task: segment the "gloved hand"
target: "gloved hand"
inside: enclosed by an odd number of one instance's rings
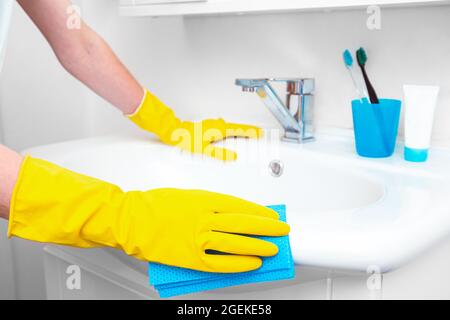
[[[237,159],[237,154],[230,150],[213,146],[212,143],[231,137],[260,138],[263,134],[262,129],[254,126],[230,123],[228,123],[221,119],[212,120],[206,120],[196,123],[186,121],[182,121],[175,116],[174,112],[160,101],[157,97],[146,91],[144,99],[140,106],[134,114],[128,116],[133,122],[141,128],[157,135],[163,143],[170,145],[176,146],[184,150],[194,153],[201,153],[220,160],[229,161],[233,161]]]
[[[143,260],[203,271],[227,273],[249,271],[260,267],[261,259],[257,256],[274,256],[279,249],[272,243],[244,235],[282,236],[288,234],[290,226],[278,220],[278,216],[273,210],[230,196],[196,190],[159,189],[143,192],[136,191],[124,192],[117,186],[89,177],[75,173],[45,161],[27,157],[23,162],[11,202],[8,236],[15,236],[31,240],[86,248],[107,246],[121,249],[128,254]],[[227,255],[209,254],[205,250],[212,250],[229,254]]]

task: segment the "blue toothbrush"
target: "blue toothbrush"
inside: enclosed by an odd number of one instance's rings
[[[343,54],[343,58],[345,65],[349,71],[349,73],[353,82],[354,86],[355,87],[358,99],[363,101],[364,102],[368,102],[369,100],[369,96],[366,89],[364,84],[362,81],[361,77],[358,77],[354,68],[354,60],[349,50],[345,50]]]

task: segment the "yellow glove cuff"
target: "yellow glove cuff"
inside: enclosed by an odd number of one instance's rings
[[[139,127],[155,134],[166,144],[172,144],[171,139],[171,135],[174,130],[180,126],[181,122],[175,115],[173,111],[147,90],[145,90],[145,95],[143,101],[134,114],[127,117]]]

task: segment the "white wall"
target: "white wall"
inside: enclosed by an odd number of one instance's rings
[[[199,118],[209,116],[222,116],[228,119],[253,122],[258,124],[275,126],[276,122],[255,95],[244,94],[233,84],[236,77],[297,76],[314,76],[317,80],[316,123],[320,126],[352,127],[351,112],[349,101],[353,96],[352,86],[341,60],[342,49],[365,46],[369,54],[368,71],[381,97],[401,98],[403,83],[436,83],[442,86],[440,101],[436,116],[434,142],[450,144],[450,129],[446,122],[450,119],[450,113],[446,107],[450,102],[450,61],[445,58],[450,52],[450,23],[449,19],[450,7],[436,8],[392,9],[382,11],[382,31],[369,31],[365,25],[367,16],[364,11],[347,11],[343,12],[240,16],[177,19],[123,18],[116,20],[111,18],[117,11],[113,8],[108,9],[100,4],[105,1],[90,2],[104,18],[90,19],[96,29],[106,37],[129,67],[145,85],[153,90],[182,116],[188,118]],[[97,108],[98,119],[112,118],[108,108]],[[112,130],[122,127],[123,123],[120,118]],[[99,128],[105,128],[105,123],[98,123]]]
[[[4,140],[9,145],[19,150],[37,144],[64,140],[79,137],[85,125],[83,121],[85,113],[80,97],[83,93],[83,88],[62,70],[46,42],[20,8],[16,8],[13,18],[5,63],[1,78],[0,94],[2,98]]]
[[[117,17],[116,1],[100,0],[83,0],[83,17],[107,39],[125,63],[144,85],[155,92],[183,118],[224,117],[231,120],[250,122],[263,125],[276,126],[275,120],[254,95],[242,93],[234,84],[234,78],[241,77],[293,76],[311,76],[317,78],[316,122],[318,126],[352,127],[349,102],[353,94],[351,83],[341,61],[342,49],[364,46],[369,54],[368,70],[381,97],[402,98],[401,86],[406,83],[438,84],[442,86],[433,139],[435,143],[450,145],[450,59],[450,7],[436,8],[387,9],[382,11],[382,31],[370,31],[365,28],[366,16],[365,11],[347,11],[268,15],[158,19]],[[113,132],[135,130],[118,112],[90,93],[62,70],[43,38],[20,10],[16,10],[11,32],[12,36],[1,80],[0,92],[5,140],[8,145],[19,150],[36,145]],[[22,298],[43,298],[42,265],[40,259],[40,246],[16,240],[14,244],[18,279],[18,296]]]

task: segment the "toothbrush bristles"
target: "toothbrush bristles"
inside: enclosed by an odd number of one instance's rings
[[[351,67],[353,64],[353,59],[352,55],[349,50],[345,50],[343,54],[343,58],[345,63],[347,67]]]

